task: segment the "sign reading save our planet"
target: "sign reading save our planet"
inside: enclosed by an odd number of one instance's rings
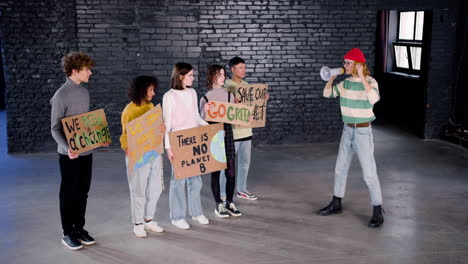
[[[182,179],[226,169],[226,158],[224,140],[224,132],[222,123],[217,124],[209,125],[195,128],[170,132],[170,141],[171,147],[174,157],[172,164],[174,171],[175,179]]]
[[[238,102],[241,104],[253,107],[253,118],[252,122],[245,126],[242,127],[249,127],[253,128],[258,127],[265,127],[266,119],[266,115],[267,103],[265,99],[267,92],[267,84],[238,84],[236,87],[236,91],[235,95]]]

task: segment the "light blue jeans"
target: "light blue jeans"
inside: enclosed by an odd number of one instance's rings
[[[354,152],[357,154],[363,173],[363,177],[369,190],[371,199],[371,204],[375,206],[382,204],[382,200],[381,189],[377,173],[374,155],[374,144],[373,140],[372,127],[362,127],[352,128],[345,124],[340,142],[339,151],[336,163],[335,171],[334,194],[335,196],[343,198],[345,194],[345,191],[348,174]]]
[[[243,192],[247,191],[246,184],[247,186],[247,179],[250,166],[251,156],[251,144],[252,140],[248,140],[244,141],[239,141],[235,142],[235,148],[237,159],[236,183],[237,192]],[[220,176],[220,190],[221,196],[226,196],[226,178],[224,174],[224,169]]]
[[[170,188],[169,192],[170,212],[170,216],[171,220],[175,220],[184,219],[186,215],[186,200],[185,187],[187,184],[188,194],[188,202],[189,212],[190,216],[199,216],[203,214],[203,210],[202,210],[200,193],[202,186],[202,180],[201,176],[195,176],[184,179],[179,180],[175,179],[173,168],[171,174]]]
[[[163,189],[163,167],[162,156],[160,155],[146,164],[130,173],[127,172],[127,177],[129,185],[131,203],[131,219],[134,224],[138,224],[143,223],[144,219],[153,219],[156,210],[156,206]],[[125,156],[125,161],[128,168],[128,158]]]

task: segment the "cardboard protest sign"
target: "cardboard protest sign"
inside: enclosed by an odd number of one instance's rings
[[[189,129],[176,131],[169,133],[170,139],[171,149],[174,155],[174,161],[171,162],[174,170],[175,179],[182,179],[198,175],[206,174],[216,171],[227,169],[224,140],[223,123],[219,123],[217,124],[210,125]]]
[[[139,117],[133,120],[126,125],[128,149],[128,172],[131,173],[134,169],[138,169],[160,155],[164,153],[163,142],[163,133],[160,132],[160,127],[163,122],[161,105],[159,104]]]
[[[62,119],[62,123],[69,147],[72,153],[79,154],[99,147],[111,142],[110,133],[104,110],[102,109],[97,110],[77,115],[67,117]]]
[[[266,109],[267,104],[265,98],[267,91],[267,84],[238,84],[236,87],[236,91],[235,96],[239,103],[249,106],[253,106],[253,121],[248,126],[242,125],[242,127],[249,127],[253,128],[258,127],[264,127],[266,122]]]
[[[249,117],[251,116],[253,111],[253,107],[241,104],[237,104],[225,102],[215,101],[208,102],[213,105],[212,109],[205,112],[205,121],[212,121],[246,126],[250,125]]]

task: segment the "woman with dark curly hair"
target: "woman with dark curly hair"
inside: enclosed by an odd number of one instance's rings
[[[153,218],[156,210],[156,206],[163,189],[163,167],[162,156],[153,153],[154,156],[146,163],[130,172],[127,171],[127,177],[130,191],[131,205],[131,217],[134,225],[133,229],[134,233],[137,237],[147,237],[146,231],[150,231],[159,233],[165,231]],[[138,76],[130,82],[128,90],[128,96],[131,101],[124,109],[121,116],[122,130],[122,134],[120,138],[121,147],[126,153],[125,161],[128,168],[128,147],[126,126],[131,121],[143,115],[154,107],[151,101],[158,87],[158,82],[156,78],[151,76]],[[161,125],[161,132],[165,133],[165,126]]]

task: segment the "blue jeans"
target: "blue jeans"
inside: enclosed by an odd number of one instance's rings
[[[143,219],[153,219],[156,210],[156,206],[163,189],[163,183],[162,179],[163,175],[163,167],[162,156],[160,155],[146,164],[129,174],[127,169],[127,177],[129,185],[131,204],[131,216],[133,224],[143,223]],[[128,158],[125,156],[125,161],[128,169]]]
[[[252,140],[248,140],[244,141],[235,141],[235,147],[237,159],[237,175],[236,182],[237,192],[243,192],[247,191],[246,184],[247,186],[247,179],[250,166],[251,156],[251,144]],[[221,171],[220,184],[221,196],[226,196],[226,178],[224,175],[224,171]]]
[[[170,210],[170,216],[171,220],[175,220],[184,219],[186,215],[186,203],[185,186],[187,183],[188,194],[188,198],[189,214],[192,216],[199,216],[203,214],[203,210],[202,210],[200,193],[202,186],[202,181],[201,176],[195,176],[184,179],[179,180],[175,179],[174,175],[174,171],[172,169],[171,173],[171,177],[169,194]]]
[[[340,142],[339,151],[336,163],[335,172],[334,195],[343,198],[345,194],[346,183],[350,166],[355,151],[356,152],[363,172],[363,177],[369,190],[371,198],[371,204],[375,206],[382,204],[382,198],[379,180],[377,174],[376,165],[374,157],[374,144],[373,140],[372,127],[362,127],[352,128],[345,124]]]

